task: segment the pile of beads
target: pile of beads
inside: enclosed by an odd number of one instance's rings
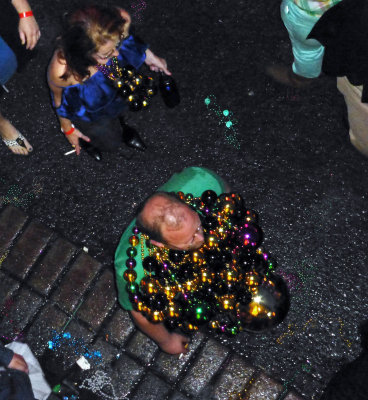
[[[125,99],[127,100],[129,106],[132,111],[138,111],[142,109],[145,109],[149,106],[150,98],[154,96],[157,92],[157,87],[152,77],[148,76],[144,76],[136,71],[134,67],[130,65],[125,66],[123,68],[119,66],[117,58],[113,57],[110,65],[105,65],[99,64],[95,67],[106,76],[113,83],[114,87],[118,89],[118,93]]]
[[[91,377],[85,378],[80,386],[81,390],[83,388],[89,390],[98,395],[100,399],[107,400],[122,400],[127,398],[127,394],[116,393],[111,377],[104,371],[100,370],[96,370]]]
[[[272,272],[275,266],[273,261],[260,245],[262,240],[262,231],[257,222],[258,218],[255,212],[245,208],[242,197],[235,193],[226,193],[217,197],[215,192],[209,190],[204,192],[200,198],[195,198],[190,194],[177,193],[178,197],[202,216],[202,225],[205,235],[205,243],[200,249],[188,252],[149,246],[150,255],[144,258],[144,242],[149,238],[144,235],[139,236],[138,228],[133,228],[133,235],[128,239],[131,246],[127,250],[126,269],[123,276],[127,283],[126,287],[133,307],[155,323],[164,322],[169,329],[179,328],[186,332],[198,330],[200,325],[206,325],[212,330],[230,335],[234,335],[243,330],[259,331],[273,327],[286,316],[289,306],[289,300],[287,288],[283,280]],[[136,267],[137,245],[141,243],[142,259],[145,275],[139,285],[136,281],[137,277]]]
[[[100,351],[90,351],[85,343],[83,338],[76,338],[72,336],[69,332],[59,333],[53,330],[53,335],[52,339],[48,341],[48,348],[53,351],[62,346],[70,346],[73,348],[75,355],[81,355],[93,361],[98,365],[102,362],[102,355]]]

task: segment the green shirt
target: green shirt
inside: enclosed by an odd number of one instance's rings
[[[175,173],[165,184],[157,189],[161,191],[172,192],[182,191],[184,194],[192,193],[194,197],[200,197],[205,190],[214,190],[218,195],[225,192],[225,183],[220,177],[210,170],[202,167],[187,167],[179,173]],[[126,267],[125,263],[128,258],[126,251],[130,246],[129,241],[129,237],[133,235],[132,229],[135,227],[135,218],[124,232],[121,238],[115,254],[115,269],[119,303],[126,310],[132,310],[133,308],[126,290],[126,282],[123,277]],[[136,282],[139,283],[144,276],[144,270],[142,265],[141,248],[139,243],[136,247],[138,253],[135,259],[137,263],[135,270],[137,274]],[[148,256],[148,249],[144,245],[144,256]]]

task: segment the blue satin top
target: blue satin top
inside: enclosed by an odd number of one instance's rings
[[[104,117],[108,117],[114,118],[122,112],[127,106],[125,100],[117,94],[117,89],[112,85],[112,81],[104,75],[101,71],[97,71],[95,74],[82,83],[73,85],[63,88],[61,103],[60,107],[55,108],[58,115],[73,121],[81,120],[89,122],[95,121]],[[137,41],[131,34],[127,39],[124,40],[120,49],[117,58],[120,66],[131,65],[138,69],[143,63],[146,57],[145,52],[148,46]],[[111,58],[106,65],[111,65]]]

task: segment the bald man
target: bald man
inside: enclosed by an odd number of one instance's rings
[[[159,247],[163,247],[180,250],[192,250],[200,248],[204,241],[203,231],[199,215],[179,199],[173,194],[160,191],[150,196],[143,204],[138,212],[136,223],[140,231],[148,235],[152,244]]]
[[[193,250],[201,247],[204,241],[203,231],[199,215],[176,196],[170,192],[176,192],[181,191],[186,194],[191,193],[195,197],[200,197],[205,190],[213,190],[218,195],[228,191],[226,184],[219,176],[206,168],[190,167],[179,173],[173,175],[167,183],[160,187],[159,191],[147,198],[138,210],[137,218],[133,220],[123,234],[115,255],[115,264],[116,278],[119,296],[119,303],[124,309],[130,312],[133,319],[138,328],[156,342],[163,351],[172,354],[186,353],[189,338],[174,332],[169,332],[163,324],[154,324],[149,321],[140,313],[134,310],[129,298],[126,288],[127,283],[122,276],[126,270],[127,250],[130,246],[129,237],[133,234],[132,230],[136,225],[142,233],[149,236],[151,245],[180,250]],[[137,264],[135,268],[137,275],[137,284],[144,276],[144,270],[142,264],[142,258],[148,256],[149,252],[143,240],[141,245],[137,246],[138,253],[135,259]]]

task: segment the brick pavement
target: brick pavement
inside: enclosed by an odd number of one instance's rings
[[[134,327],[127,313],[118,306],[112,267],[102,264],[45,226],[33,220],[21,210],[12,206],[0,209],[0,303],[1,311],[0,334],[5,342],[16,338],[28,342],[39,359],[51,386],[60,385],[60,391],[51,395],[49,400],[71,399],[72,393],[80,399],[181,400],[187,399],[216,400],[237,399],[236,393],[243,393],[242,398],[250,400],[302,400],[295,392],[248,363],[230,349],[200,332],[194,334],[189,353],[180,359],[161,352],[154,343]],[[90,371],[83,371],[74,363],[83,353],[92,366]],[[89,390],[88,378],[92,378],[95,386],[93,391]],[[54,341],[54,349],[49,349],[49,340]],[[69,334],[71,338],[63,337],[62,333]],[[61,334],[59,341],[54,338]]]

